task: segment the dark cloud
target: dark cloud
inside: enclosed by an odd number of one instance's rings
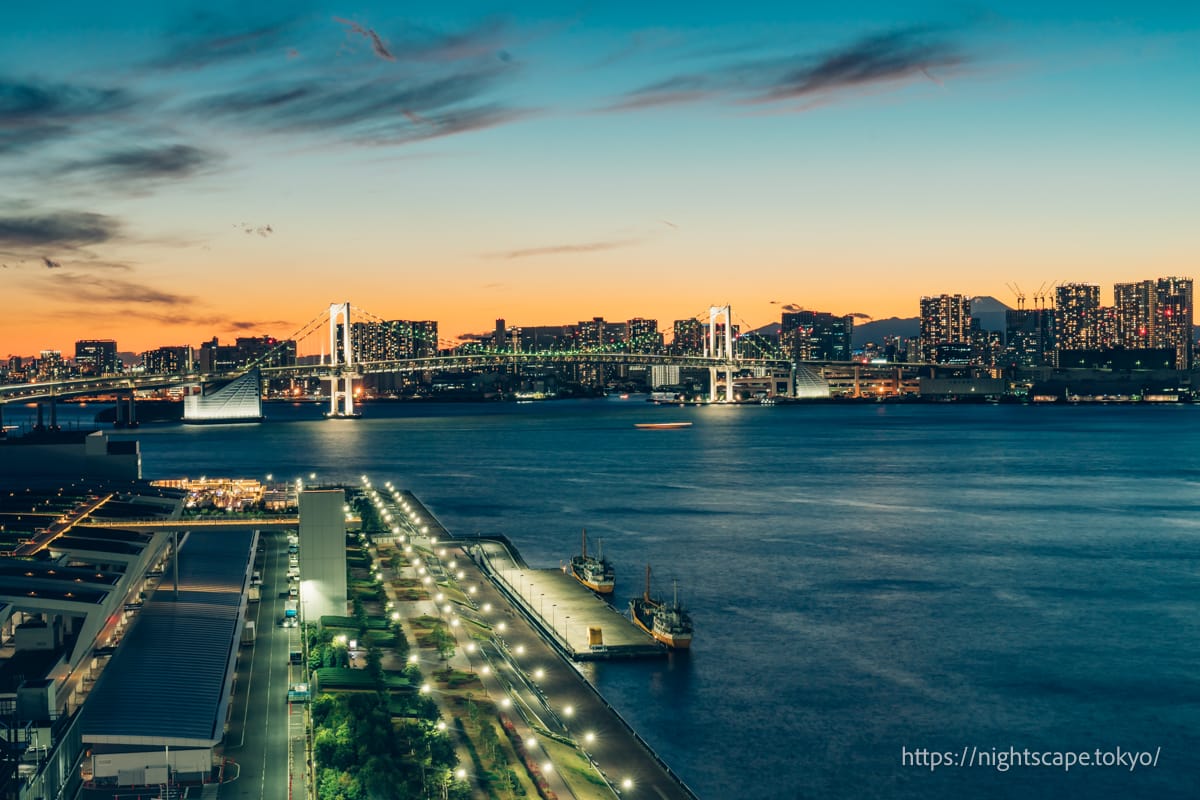
[[[346,27],[348,32],[362,36],[370,41],[374,53],[379,57],[388,61],[396,61],[395,56],[390,52],[380,36],[374,29],[366,28],[353,21],[338,17],[333,17],[334,21]]]
[[[860,312],[855,312],[849,315],[856,319],[870,320],[874,319],[872,315]]]
[[[115,181],[136,181],[140,182],[191,177],[220,160],[218,156],[210,151],[184,144],[176,144],[153,147],[136,147],[112,152],[90,159],[70,162],[59,168],[58,173],[86,172],[99,178],[111,179]]]
[[[709,99],[724,99],[747,103],[779,103],[916,78],[937,81],[929,70],[957,68],[969,61],[959,48],[947,41],[934,28],[914,27],[863,38],[843,48],[825,53],[740,63],[708,72],[679,75],[643,87],[628,93],[604,110],[623,111],[693,102]]]
[[[110,117],[124,113],[136,105],[135,97],[124,89],[92,87],[81,85],[29,82],[0,77],[0,153],[21,151],[31,147],[68,136],[78,128],[87,126],[89,130]]]
[[[109,242],[119,236],[121,226],[114,218],[96,213],[66,211],[27,215],[0,216],[0,248],[7,249],[37,248],[41,249],[51,246],[70,249]]]
[[[58,268],[62,268],[62,263],[51,259],[49,257],[43,256],[42,259],[45,267],[49,269]]]
[[[288,57],[295,20],[250,21],[226,18],[201,10],[182,20],[166,34],[164,50],[144,65],[152,69],[165,70],[193,70],[254,57],[275,52]]]
[[[281,320],[274,320],[272,321],[234,321],[225,323],[229,329],[239,331],[260,330],[290,325],[289,321]]]
[[[624,239],[573,244],[557,245],[522,249],[490,254],[491,258],[512,259],[550,255],[595,252],[616,249],[641,243],[642,239]]]
[[[765,101],[784,100],[814,93],[914,77],[919,74],[930,80],[928,69],[959,66],[967,60],[955,47],[945,42],[928,38],[928,29],[915,28],[865,38],[844,49],[826,55],[813,64],[800,65],[785,74],[760,98]]]
[[[796,304],[789,303],[783,305],[781,310],[786,312],[793,313],[799,312],[804,310],[804,307]]]

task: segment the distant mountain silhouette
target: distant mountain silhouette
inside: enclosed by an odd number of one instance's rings
[[[920,329],[919,317],[902,318],[892,317],[854,325],[853,347],[858,348],[869,342],[880,343],[888,336],[906,337],[918,337]],[[990,295],[972,298],[972,317],[979,319],[982,329],[992,331],[1004,331],[1006,323],[1005,313],[1011,308]]]

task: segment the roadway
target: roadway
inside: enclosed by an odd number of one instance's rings
[[[278,531],[260,533],[260,543],[264,545],[261,574],[263,580],[260,603],[249,605],[247,618],[255,621],[257,632],[255,646],[243,646],[237,670],[234,700],[224,748],[225,758],[231,762],[225,769],[225,782],[220,789],[220,800],[259,798],[266,800],[286,800],[290,797],[303,797],[303,792],[289,793],[289,708],[286,697],[289,674],[288,656],[292,629],[285,629],[278,624],[284,612],[287,588],[287,545],[285,536]]]

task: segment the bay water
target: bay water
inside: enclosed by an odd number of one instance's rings
[[[662,661],[587,665],[586,675],[701,798],[1195,798],[1200,790],[1200,409],[1189,406],[823,405],[760,407],[659,407],[631,398],[517,404],[367,404],[360,420],[323,420],[318,405],[270,404],[263,424],[227,426],[146,425],[131,435],[141,440],[145,477],[236,475],[357,484],[361,475],[411,489],[455,535],[506,534],[533,567],[553,568],[576,553],[582,527],[616,565],[618,606],[641,592],[645,564],[653,565],[656,590],[669,595],[674,581],[696,624],[693,650]],[[639,430],[635,422],[693,421],[681,430]],[[1113,766],[1065,765],[1082,754]],[[97,405],[62,413],[90,416]]]

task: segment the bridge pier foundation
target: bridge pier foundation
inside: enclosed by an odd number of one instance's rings
[[[7,433],[4,425],[3,418],[3,414],[4,404],[0,402],[0,439],[6,438]]]

